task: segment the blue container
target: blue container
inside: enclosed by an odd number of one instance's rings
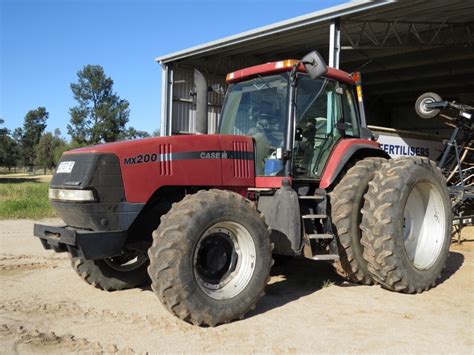
[[[274,176],[278,174],[282,169],[282,161],[279,159],[266,159],[264,163],[264,172],[265,176]]]

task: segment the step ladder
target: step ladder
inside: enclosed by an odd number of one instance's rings
[[[306,230],[305,221],[310,220],[323,220],[322,224],[329,223],[327,214],[319,213],[323,211],[317,211],[318,213],[305,214],[301,215],[304,235],[303,238],[304,244],[303,253],[305,257],[314,260],[334,261],[339,260],[339,256],[337,253],[337,246],[334,234],[330,233],[307,233]],[[314,252],[311,242],[313,240],[323,240],[330,241],[329,246],[330,253],[319,254]],[[324,210],[326,210],[325,205],[325,195],[316,193],[315,195],[303,196],[299,196],[299,200],[311,200],[315,201],[315,209],[318,202],[324,202]]]

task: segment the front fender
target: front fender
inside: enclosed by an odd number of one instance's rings
[[[379,143],[370,140],[362,139],[343,139],[337,143],[337,144],[333,150],[326,164],[321,176],[320,184],[320,188],[326,189],[334,182],[339,174],[349,161],[356,155],[359,159],[372,156],[390,158],[390,157],[386,152],[381,149]]]

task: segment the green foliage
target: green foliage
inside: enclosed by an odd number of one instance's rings
[[[10,168],[16,166],[18,157],[18,145],[16,141],[10,136],[10,131],[5,128],[0,128],[0,166],[4,166]],[[4,120],[0,118],[0,124],[4,124]]]
[[[44,175],[47,169],[51,169],[57,166],[57,163],[63,152],[68,148],[65,141],[60,137],[60,133],[55,132],[55,135],[48,133],[43,134],[39,142],[35,148],[36,159],[35,164],[44,168]]]
[[[129,118],[129,102],[120,98],[113,90],[113,80],[105,75],[104,69],[98,65],[86,65],[82,70],[77,73],[78,82],[71,84],[71,89],[78,105],[70,109],[70,123],[67,127],[69,133],[74,141],[80,144],[97,144],[103,142],[110,142],[115,141],[123,137],[126,124]]]
[[[5,136],[0,136],[0,165],[5,167],[10,168],[17,166],[18,155],[18,146],[16,142],[8,135],[3,135]]]
[[[17,218],[35,218],[52,217],[56,215],[50,204],[48,198],[48,183],[44,182],[27,181],[11,179],[12,182],[3,182],[4,179],[0,179],[0,219]]]
[[[12,137],[15,141],[17,144],[21,144],[21,139],[23,135],[23,131],[21,127],[17,127],[19,128],[15,128],[15,130],[13,132]]]
[[[326,288],[330,287],[334,285],[334,282],[330,280],[324,280],[321,286],[321,288]]]
[[[8,135],[9,134],[9,130],[5,128],[0,128],[0,136]],[[4,121],[1,117],[0,119],[0,125],[3,125],[4,123]]]
[[[66,150],[72,150],[80,148],[87,146],[87,144],[85,143],[80,143],[74,140],[72,140],[68,145]]]
[[[50,169],[53,167],[53,149],[54,151],[53,142],[53,138],[52,134],[48,132],[42,135],[38,144],[35,148],[35,154],[36,158],[35,161],[36,165],[42,166],[46,170],[47,168]]]
[[[54,148],[53,153],[54,168],[55,166],[56,168],[61,157],[64,152],[72,149],[69,144],[65,143],[64,144],[58,145]]]
[[[160,135],[160,129],[157,129],[153,131],[152,134],[153,137],[159,137]]]
[[[27,166],[33,166],[35,159],[35,148],[39,141],[46,127],[46,122],[49,116],[49,114],[44,107],[38,107],[37,109],[28,111],[24,119],[23,130],[15,132],[19,136],[20,144],[20,152],[23,164]]]
[[[132,139],[145,138],[150,137],[150,134],[148,132],[144,131],[136,130],[135,128],[131,127],[130,127],[124,131],[121,136],[121,139]]]

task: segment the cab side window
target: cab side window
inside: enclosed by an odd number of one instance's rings
[[[342,85],[343,91],[342,97],[343,117],[344,122],[345,126],[345,136],[359,137],[359,123],[358,112],[356,106],[357,103],[355,99],[353,88],[347,85]]]

